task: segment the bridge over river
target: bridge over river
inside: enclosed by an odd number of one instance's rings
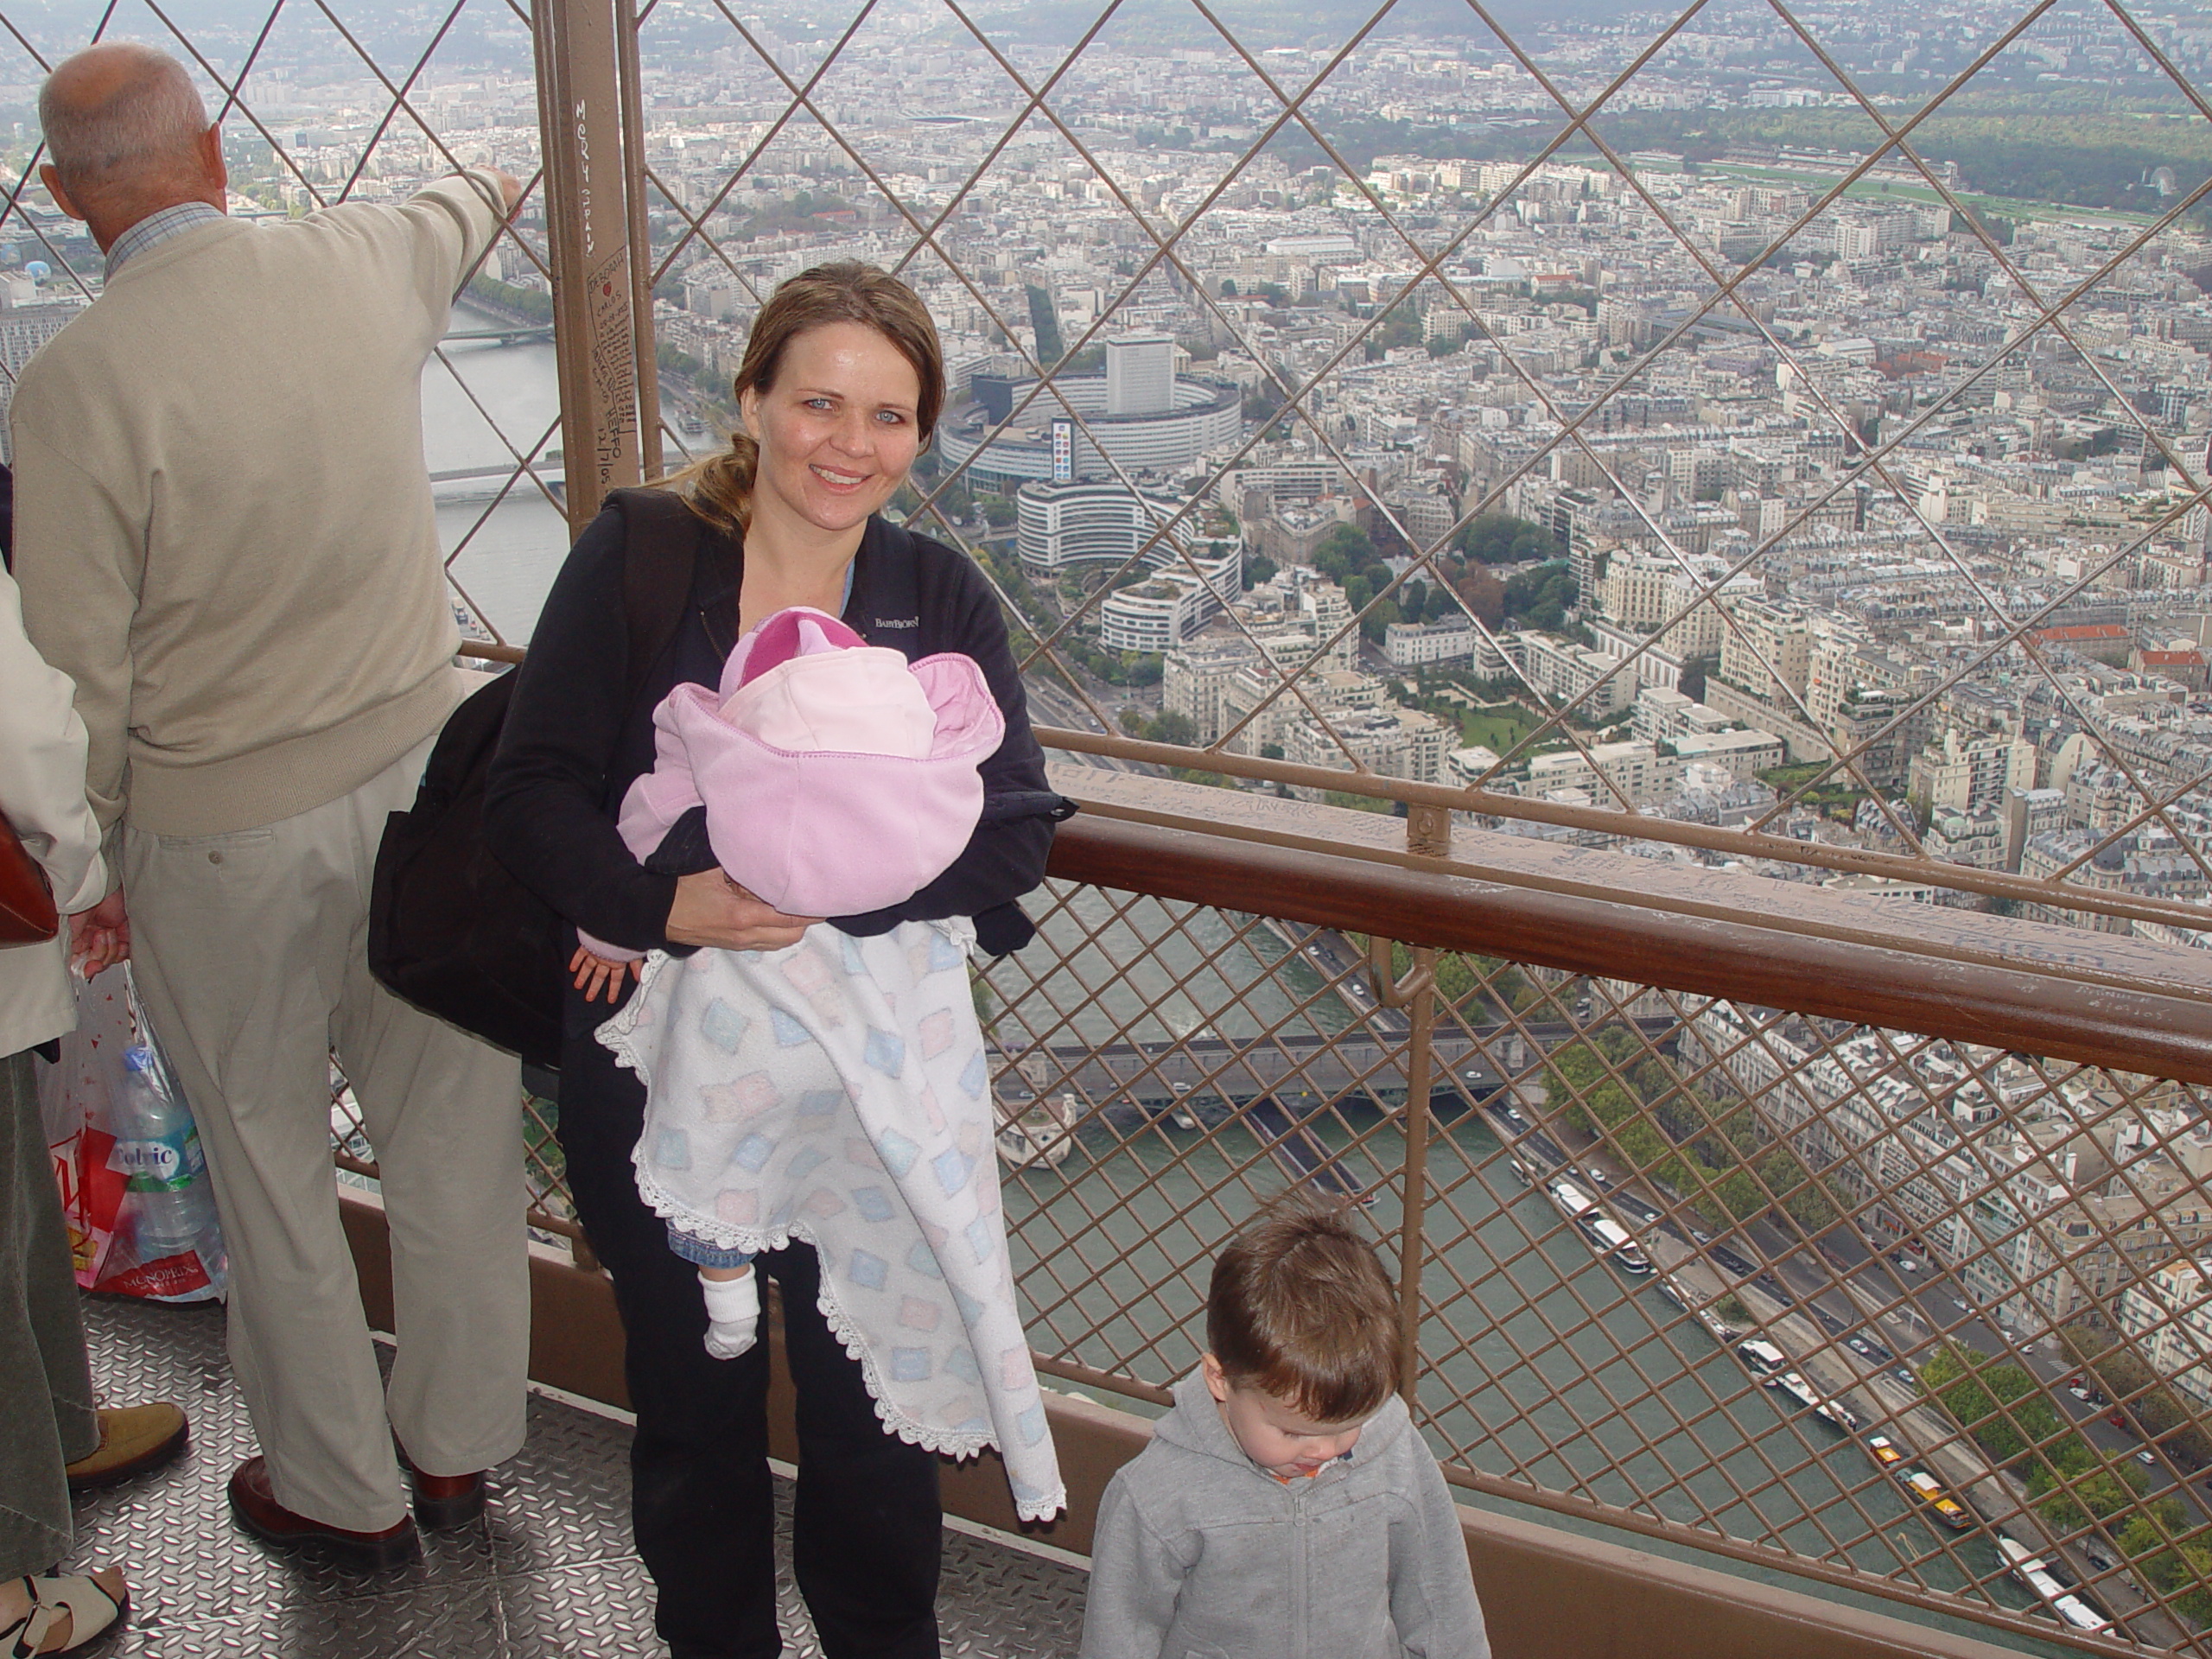
[[[441,344],[492,342],[502,346],[551,342],[554,338],[554,326],[549,322],[541,324],[519,323],[451,332],[442,337]]]
[[[494,500],[505,494],[535,499],[537,492],[534,486],[518,479],[510,488],[509,480],[516,478],[518,468],[512,461],[433,472],[429,474],[437,500],[443,505]],[[558,457],[539,461],[527,470],[550,491],[556,503],[565,505],[565,461]]]

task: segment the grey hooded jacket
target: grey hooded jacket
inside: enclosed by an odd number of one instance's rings
[[[1157,1426],[1152,1444],[1112,1478],[1099,1508],[1080,1659],[1488,1659],[1489,1646],[1456,1511],[1435,1462],[1395,1395],[1367,1424],[1351,1453],[1310,1478],[1284,1484],[1253,1464],[1236,1444],[1198,1374],[1177,1385],[1174,1408]]]

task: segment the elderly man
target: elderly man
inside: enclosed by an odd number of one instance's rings
[[[387,812],[410,804],[435,733],[463,693],[420,437],[419,375],[461,284],[513,208],[516,181],[489,168],[440,181],[399,205],[345,205],[271,227],[231,221],[221,138],[181,65],[149,47],[111,42],[64,61],[41,89],[46,184],[61,211],[85,220],[106,257],[105,291],[22,371],[10,416],[18,486],[16,569],[30,638],[72,679],[89,741],[89,792],[123,882],[81,925],[95,950],[127,938],[144,1004],[196,1110],[232,1262],[228,1351],[263,1449],[231,1478],[231,1505],[245,1527],[273,1542],[317,1541],[383,1563],[417,1548],[391,1435],[410,1466],[417,1520],[451,1525],[481,1511],[484,1469],[515,1452],[523,1437],[528,1299],[517,1063],[392,998],[371,979],[363,953],[372,862]],[[377,1150],[390,1229],[398,1353],[385,1389],[364,1320],[330,1169],[328,1054],[334,1045]]]

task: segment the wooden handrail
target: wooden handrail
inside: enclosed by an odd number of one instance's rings
[[[1404,855],[1284,836],[1253,840],[1229,826],[1147,822],[1105,799],[1058,829],[1048,873],[1058,878],[1427,945],[2201,1084],[2212,1084],[2212,954],[2149,946],[2125,938],[1890,900],[1851,900],[1794,884],[1536,845],[1518,868]]]

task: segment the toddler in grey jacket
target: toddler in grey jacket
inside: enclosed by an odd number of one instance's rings
[[[1396,1302],[1379,1259],[1344,1215],[1295,1192],[1283,1194],[1216,1261],[1207,1306],[1207,1351],[1198,1371],[1183,1380],[1149,1446],[1114,1477],[1099,1506],[1081,1659],[1486,1659],[1490,1649],[1455,1509],[1438,1467],[1399,1397]]]

